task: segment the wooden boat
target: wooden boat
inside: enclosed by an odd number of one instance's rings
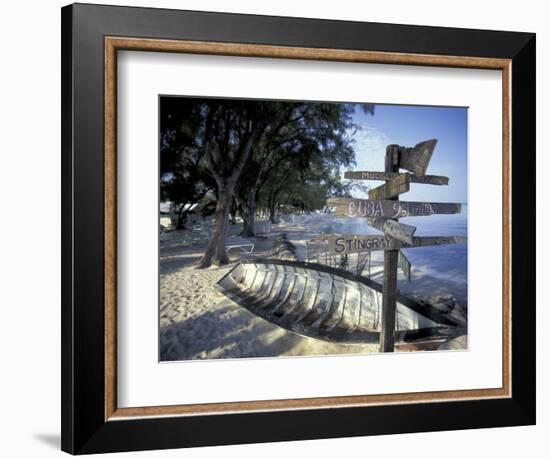
[[[341,343],[374,343],[379,341],[382,300],[382,286],[367,278],[324,265],[294,261],[269,259],[243,261],[238,264],[218,282],[217,287],[223,294],[251,312],[290,331],[310,337]],[[417,342],[454,337],[462,333],[461,326],[431,305],[421,305],[406,296],[397,295],[396,342]]]

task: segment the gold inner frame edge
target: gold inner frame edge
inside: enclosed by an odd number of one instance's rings
[[[105,223],[104,242],[105,344],[104,412],[106,421],[127,420],[148,417],[202,415],[348,407],[504,398],[511,397],[511,230],[511,59],[398,53],[352,50],[243,44],[116,37],[104,37],[104,209]],[[273,58],[384,64],[487,69],[502,70],[502,131],[503,189],[502,194],[503,264],[502,268],[503,280],[502,300],[503,314],[502,345],[502,387],[498,388],[369,395],[361,395],[294,399],[253,401],[118,408],[117,399],[116,272],[117,227],[116,222],[117,194],[116,140],[117,80],[117,54],[118,50]]]

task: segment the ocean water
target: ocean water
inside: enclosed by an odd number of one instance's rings
[[[404,292],[432,295],[452,294],[458,302],[467,307],[468,283],[468,243],[427,247],[411,248],[403,250],[412,265],[412,280],[408,283],[403,277],[399,280],[398,287]],[[463,204],[461,213],[454,215],[432,215],[428,217],[402,218],[401,222],[417,226],[415,236],[468,236],[468,229],[467,205]]]
[[[402,293],[428,296],[447,295],[452,295],[462,307],[467,307],[468,285],[468,243],[454,244],[403,249],[403,252],[412,265],[412,277],[410,283],[398,269],[398,288]],[[462,213],[454,215],[436,215],[416,217],[401,218],[400,222],[418,227],[414,236],[462,236],[467,237],[468,217],[468,205],[462,204]],[[337,218],[331,215],[323,214],[312,214],[294,218],[288,223],[302,224],[319,232],[341,234],[379,235],[382,233],[368,225],[365,219],[359,218]],[[383,251],[374,251],[372,255],[372,278],[377,281],[382,282]]]

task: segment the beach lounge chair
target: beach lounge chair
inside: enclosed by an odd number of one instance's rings
[[[254,247],[254,243],[235,243],[227,244],[226,247],[226,253],[229,253],[230,250],[236,249],[248,254],[252,254]]]

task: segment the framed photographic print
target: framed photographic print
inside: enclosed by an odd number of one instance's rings
[[[62,8],[62,449],[75,454],[535,424],[535,34],[77,4]]]

